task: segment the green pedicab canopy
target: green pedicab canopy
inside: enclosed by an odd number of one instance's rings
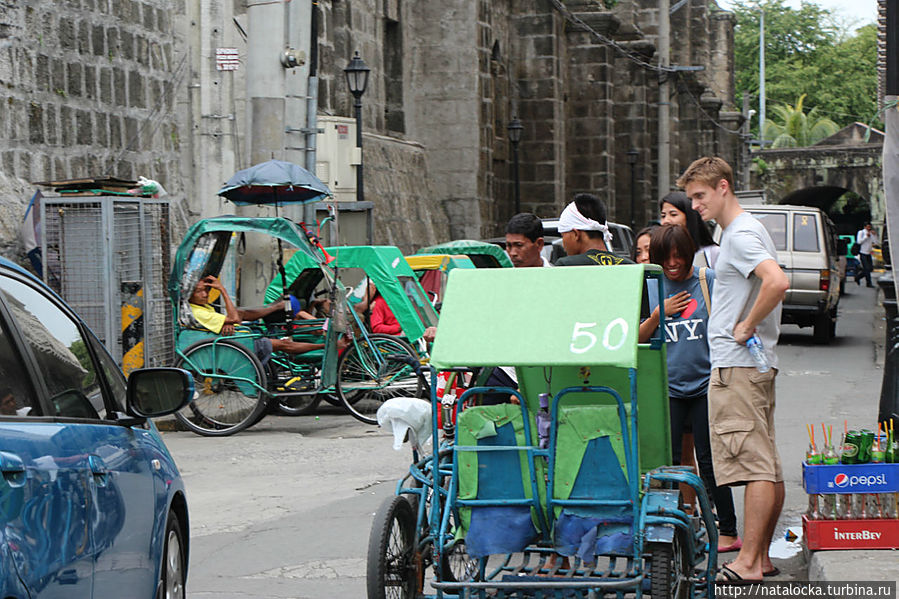
[[[504,250],[495,244],[472,240],[457,240],[422,248],[415,254],[435,254],[464,255],[468,256],[478,268],[513,268],[511,260]]]
[[[391,246],[337,246],[324,249],[334,260],[328,265],[338,268],[361,268],[374,283],[409,339],[414,342],[421,337],[426,327],[436,325],[437,315],[420,285],[413,271],[398,248]],[[289,287],[304,270],[318,267],[317,263],[304,254],[297,253],[285,265],[286,279]],[[275,277],[267,289],[264,301],[269,302],[279,300],[283,293],[280,277]]]
[[[626,368],[635,367],[637,362],[637,341],[645,267],[641,265],[624,265],[613,267],[586,267],[455,270],[451,272],[432,356],[432,364],[438,367],[511,365],[522,366],[606,365]]]
[[[295,224],[284,218],[269,218],[265,217],[253,218],[230,216],[199,220],[187,231],[176,253],[172,269],[172,274],[168,282],[168,291],[173,300],[177,300],[181,295],[182,281],[187,263],[194,260],[191,255],[199,239],[208,233],[225,232],[256,232],[268,235],[289,243],[294,246],[316,264],[324,263],[320,253],[311,246],[304,232]],[[203,268],[208,258],[204,256],[198,256],[196,267]]]

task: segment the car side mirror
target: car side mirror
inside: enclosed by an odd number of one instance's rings
[[[194,383],[192,375],[185,370],[174,368],[146,368],[132,371],[128,379],[126,407],[128,414],[142,418],[155,418],[171,414],[181,410],[194,396]]]

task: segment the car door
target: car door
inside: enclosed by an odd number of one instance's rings
[[[2,570],[6,592],[18,589],[33,599],[52,599],[59,598],[86,599],[91,597],[93,562],[89,527],[90,497],[90,479],[85,452],[80,448],[58,443],[65,426],[46,417],[35,389],[33,371],[23,357],[23,340],[15,326],[14,313],[22,307],[5,300],[0,293],[0,391],[3,403],[0,413],[0,518],[3,563],[10,566]]]
[[[44,290],[22,279],[0,279],[0,288],[10,304],[16,304],[18,325],[45,394],[46,413],[54,420],[52,439],[56,452],[79,464],[86,482],[83,488],[87,513],[79,514],[78,523],[87,533],[89,541],[88,556],[94,597],[150,597],[155,587],[158,550],[152,541],[158,513],[154,477],[145,448],[148,428],[122,426],[114,421],[124,399],[124,381],[118,368],[102,347],[61,303]]]

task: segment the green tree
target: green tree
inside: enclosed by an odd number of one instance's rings
[[[802,94],[798,99],[795,106],[784,104],[779,104],[772,107],[772,111],[778,120],[767,119],[764,128],[764,139],[773,141],[771,147],[777,148],[809,146],[834,133],[839,129],[838,125],[830,119],[819,114],[817,108],[812,108],[808,113],[804,112],[803,104],[806,94]]]
[[[808,94],[808,104],[815,106],[819,113],[842,127],[855,121],[870,122],[876,113],[876,26],[868,25],[849,35],[840,29],[830,11],[805,0],[797,10],[784,5],[784,0],[742,0],[734,3],[732,8],[737,18],[735,30],[735,83],[739,103],[744,92],[749,92],[754,100],[759,96],[759,23],[762,10],[765,16],[766,95],[769,105],[778,103],[788,104],[803,94]]]

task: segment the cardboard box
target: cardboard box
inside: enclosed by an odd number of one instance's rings
[[[848,550],[871,549],[892,549],[899,548],[899,520],[895,519],[835,520],[809,520],[807,516],[803,514],[802,518],[805,541],[809,550]]]
[[[824,465],[809,465],[803,462],[803,486],[808,494],[835,493],[886,493],[899,492],[899,463],[892,464]]]

